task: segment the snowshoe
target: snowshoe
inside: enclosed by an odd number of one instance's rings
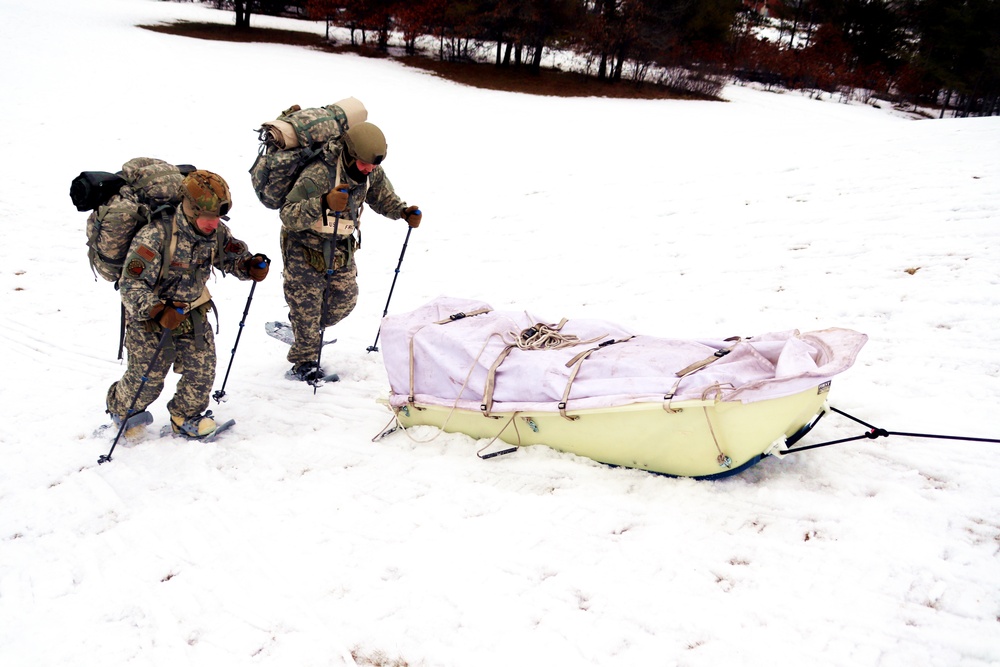
[[[186,418],[171,415],[171,424],[173,435],[184,437],[191,439],[204,439],[214,434],[219,427],[213,417],[212,413],[209,409],[204,415],[198,415]]]
[[[335,382],[339,380],[339,376],[335,373],[327,374],[322,367],[318,366],[315,362],[310,361],[297,364],[284,374],[286,379],[306,382],[310,384],[319,384],[327,382]]]
[[[278,321],[265,322],[265,331],[269,336],[290,346],[294,343],[294,336],[292,328],[289,323]],[[322,343],[323,347],[337,342],[337,338]]]
[[[116,433],[121,429],[123,420],[126,423],[122,433],[127,440],[137,440],[142,438],[146,432],[146,426],[154,421],[151,413],[145,410],[134,414],[126,419],[122,415],[112,414],[113,427]]]

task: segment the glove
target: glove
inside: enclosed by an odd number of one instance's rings
[[[422,217],[422,213],[417,206],[409,206],[404,211],[402,216],[403,218],[411,228],[415,228],[419,227]]]
[[[335,212],[341,212],[347,207],[348,199],[348,193],[349,185],[341,183],[335,186],[334,190],[328,192],[325,196],[326,205],[331,210]]]
[[[186,313],[176,307],[172,302],[167,303],[159,303],[150,308],[149,314],[150,319],[158,323],[165,328],[172,330],[176,329],[187,317]]]
[[[245,267],[251,279],[256,282],[263,281],[267,276],[269,269],[270,259],[265,255],[257,253],[246,261]]]

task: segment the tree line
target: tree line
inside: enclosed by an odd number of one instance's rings
[[[789,88],[803,88],[855,97],[888,99],[897,104],[940,108],[941,115],[1000,115],[1000,0],[504,0],[216,0],[216,5],[234,8],[238,26],[248,26],[251,13],[291,14],[310,19],[350,30],[351,42],[386,51],[392,39],[400,39],[405,52],[415,55],[419,38],[433,38],[437,58],[443,60],[489,62],[498,67],[517,68],[529,77],[541,69],[546,53],[573,53],[587,74],[610,82],[649,82],[703,94],[715,94],[729,77]]]

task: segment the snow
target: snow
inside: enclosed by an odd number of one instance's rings
[[[362,100],[389,139],[388,173],[401,195],[426,213],[410,241],[388,309],[405,313],[440,295],[486,300],[493,308],[609,320],[648,335],[709,338],[840,326],[871,337],[854,367],[833,381],[830,404],[889,431],[1000,438],[1000,286],[1000,118],[915,121],[890,110],[729,86],[723,102],[545,98],[467,88],[388,61],[274,45],[207,42],[148,32],[135,24],[182,19],[230,22],[233,15],[200,5],[134,0],[0,4],[1,118],[0,198],[4,367],[0,526],[0,665],[96,665],[733,665],[972,666],[1000,664],[1000,507],[996,443],[901,437],[845,443],[764,462],[725,481],[701,482],[612,468],[537,446],[483,462],[474,455],[482,443],[422,427],[372,442],[392,416],[377,400],[389,392],[381,354],[371,352],[405,235],[405,225],[367,213],[360,254],[361,296],[356,312],[334,329],[323,359],[344,381],[318,390],[283,380],[285,347],[263,333],[264,321],[284,318],[277,216],[256,202],[246,173],[256,152],[256,127],[293,103],[314,107],[352,95]],[[70,180],[82,170],[110,170],[139,155],[195,164],[226,176],[235,195],[232,228],[252,248],[279,260],[255,294],[218,415],[238,424],[213,445],[151,438],[97,465],[111,443],[92,434],[102,422],[106,388],[124,371],[116,356],[119,302],[109,283],[94,282],[85,259],[84,220],[66,197]],[[212,283],[220,317],[218,389],[221,385],[250,285],[231,278]],[[806,438],[810,443],[859,435],[865,427],[831,414]],[[152,408],[156,427],[166,423],[170,383]],[[254,25],[296,26],[296,22],[254,18]]]

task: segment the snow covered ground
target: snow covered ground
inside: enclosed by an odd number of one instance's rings
[[[371,442],[391,416],[376,400],[389,391],[380,353],[370,354],[405,234],[402,222],[365,217],[360,306],[335,331],[323,360],[344,379],[319,391],[283,379],[285,346],[263,334],[263,322],[286,316],[277,268],[256,291],[218,415],[239,423],[215,445],[151,438],[97,465],[110,443],[91,434],[104,421],[104,391],[124,370],[116,357],[119,301],[109,283],[94,281],[84,256],[84,216],[69,203],[68,182],[82,170],[116,170],[132,156],[152,156],[218,171],[230,181],[235,201],[231,226],[254,249],[279,259],[277,215],[256,202],[246,173],[256,151],[255,127],[290,105],[317,106],[351,95],[361,98],[389,139],[388,173],[402,197],[424,209],[424,223],[411,237],[389,310],[402,313],[441,295],[485,300],[498,309],[606,319],[648,335],[711,338],[840,325],[869,335],[856,366],[833,382],[831,404],[887,430],[1000,438],[1000,118],[913,121],[884,109],[729,87],[726,103],[546,98],[466,88],[390,62],[286,47],[197,41],[140,30],[135,24],[182,19],[230,22],[233,15],[194,4],[131,0],[0,3],[1,243],[3,382],[0,482],[0,664],[11,667],[70,665],[531,665],[730,665],[975,666],[1000,664],[1000,463],[997,444],[898,437],[833,446],[764,462],[723,482],[697,482],[608,467],[536,446],[485,462],[474,456],[481,443],[423,428]],[[220,310],[219,389],[250,286],[230,278],[211,284]],[[828,415],[806,442],[857,436],[862,426]],[[170,384],[152,409],[158,426],[166,423]]]

